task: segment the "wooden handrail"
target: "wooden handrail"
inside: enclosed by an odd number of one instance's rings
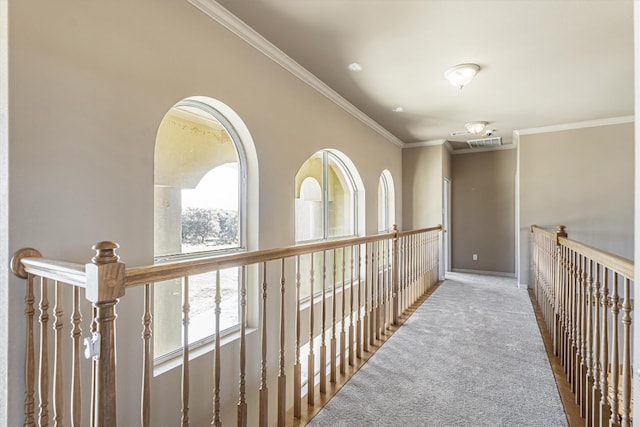
[[[635,305],[630,290],[634,279],[634,263],[630,260],[573,240],[569,239],[564,226],[559,226],[555,233],[531,225],[531,245],[532,277],[535,297],[553,342],[553,352],[562,366],[582,418],[587,426],[632,426],[632,418],[632,316]]]
[[[401,231],[393,231],[376,235],[318,242],[287,247],[236,253],[227,255],[138,267],[126,268],[126,288],[134,287],[150,283],[157,282],[218,270],[246,265],[343,247],[374,242],[391,238],[415,235],[424,232],[442,230],[442,225],[417,230]],[[12,268],[19,277],[26,278],[25,272],[83,288],[86,287],[86,277],[85,266],[81,264],[42,258],[36,250],[30,249],[16,253],[12,262]]]
[[[71,392],[69,396],[72,425],[81,425],[82,394],[91,399],[88,426],[116,426],[116,308],[128,288],[145,284],[142,317],[143,375],[141,389],[141,426],[149,427],[151,416],[151,382],[153,357],[151,348],[152,316],[151,288],[152,284],[182,278],[182,425],[189,425],[189,326],[190,320],[189,277],[208,272],[216,272],[214,311],[215,315],[212,425],[222,426],[222,365],[220,336],[222,301],[220,271],[228,268],[241,267],[239,299],[240,311],[240,363],[238,413],[239,425],[246,426],[247,416],[247,338],[247,289],[246,266],[253,265],[261,266],[260,331],[260,399],[258,413],[261,427],[269,422],[269,378],[275,375],[268,367],[268,342],[267,308],[274,297],[272,291],[268,296],[268,262],[276,261],[280,274],[280,315],[278,357],[277,426],[287,425],[286,335],[291,322],[284,321],[288,314],[285,294],[295,291],[295,354],[292,414],[296,420],[312,415],[317,408],[314,377],[310,376],[306,385],[308,403],[305,416],[301,411],[302,391],[301,348],[308,346],[308,370],[315,373],[315,347],[311,344],[321,335],[324,348],[321,352],[320,400],[326,399],[329,387],[327,371],[330,365],[332,388],[366,360],[365,352],[374,351],[386,337],[392,324],[398,325],[400,316],[438,281],[438,237],[443,227],[439,226],[402,232],[395,228],[390,232],[370,236],[331,240],[288,247],[192,259],[127,269],[116,253],[119,244],[105,241],[94,244],[96,256],[86,265],[42,258],[40,252],[32,248],[21,249],[12,258],[11,267],[16,276],[26,279],[25,298],[26,339],[25,354],[25,425],[48,425],[51,416],[56,425],[63,424],[65,379],[63,375],[64,284],[73,292],[73,311],[67,314],[71,321]],[[85,339],[85,356],[91,359],[91,389],[81,394],[81,295],[92,303],[90,337]],[[304,277],[309,279],[303,283],[310,295],[308,341],[301,340],[301,287]],[[319,325],[314,314],[314,283],[321,275],[323,283],[318,308],[322,307],[322,321]],[[331,337],[331,361],[327,363],[326,337],[329,332],[326,310],[330,299],[332,308]],[[287,277],[286,260],[295,261],[294,278]],[[49,384],[49,358],[53,358],[53,383]],[[301,265],[301,256],[311,254],[310,264]],[[321,265],[316,266],[313,255],[324,254]],[[54,334],[51,354],[48,333],[53,325]],[[49,287],[54,290],[51,312],[48,294]],[[326,254],[333,250],[333,263],[327,261]],[[339,283],[341,287],[340,302],[335,293]],[[347,291],[345,284],[349,277],[352,284]],[[49,388],[54,392],[49,406]],[[332,296],[326,292],[330,281]]]
[[[609,269],[616,272],[625,277],[633,281],[634,279],[634,264],[631,260],[593,247],[567,238],[559,237],[559,244],[582,254],[593,261],[604,266]]]
[[[86,287],[86,277],[85,266],[80,264],[56,260],[44,259],[38,250],[31,248],[23,248],[16,252],[11,260],[11,270],[17,277],[25,279],[30,274],[84,288]]]
[[[562,245],[570,249],[580,253],[589,259],[610,269],[634,281],[634,265],[633,261],[628,259],[571,239],[557,235],[557,233],[551,232],[535,225],[531,225],[530,229],[532,233],[537,233],[543,235],[552,240],[556,240],[558,244]]]
[[[539,227],[536,225],[531,225],[529,230],[533,233],[538,233],[544,235],[552,240],[555,239],[556,233]]]
[[[369,243],[397,237],[407,236],[432,231],[441,230],[441,225],[424,229],[399,232],[392,232],[368,236],[326,241],[280,248],[243,252],[220,256],[189,260],[138,267],[126,268],[126,288],[132,287],[179,278],[188,275],[194,275],[219,270],[281,259],[343,247]]]
[[[442,230],[442,225],[439,224],[439,225],[427,228],[413,230],[399,231],[398,232],[398,237],[403,237],[408,236],[415,235],[431,231],[438,231]],[[389,233],[393,235],[393,232]]]
[[[22,258],[21,262],[26,272],[35,275],[58,281],[82,288],[86,288],[86,274],[84,265],[69,262],[59,261],[42,258]]]

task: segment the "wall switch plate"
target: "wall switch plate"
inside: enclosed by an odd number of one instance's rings
[[[478,260],[478,256],[477,254],[473,254],[472,259],[474,260],[472,261],[476,261]]]

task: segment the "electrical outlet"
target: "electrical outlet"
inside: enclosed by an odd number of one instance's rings
[[[474,260],[472,261],[476,261],[478,260],[478,256],[477,254],[473,254],[472,259]]]

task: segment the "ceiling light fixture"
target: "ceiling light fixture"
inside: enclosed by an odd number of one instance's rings
[[[398,106],[392,109],[392,111],[396,113],[400,113],[404,112],[404,108],[402,106]]]
[[[359,72],[363,70],[363,68],[359,63],[355,62],[348,64],[348,69],[353,72]]]
[[[464,125],[466,130],[471,134],[478,134],[482,133],[488,123],[489,122],[483,121],[477,121],[473,122],[469,122]]]
[[[474,64],[469,63],[467,64],[462,64],[451,67],[444,71],[444,75],[445,79],[449,81],[452,85],[460,89],[461,89],[469,83],[477,73],[480,69],[480,65]]]

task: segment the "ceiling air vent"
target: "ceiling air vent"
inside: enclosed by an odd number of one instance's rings
[[[493,137],[489,138],[483,138],[468,140],[467,142],[470,148],[494,147],[502,145],[501,137]]]

